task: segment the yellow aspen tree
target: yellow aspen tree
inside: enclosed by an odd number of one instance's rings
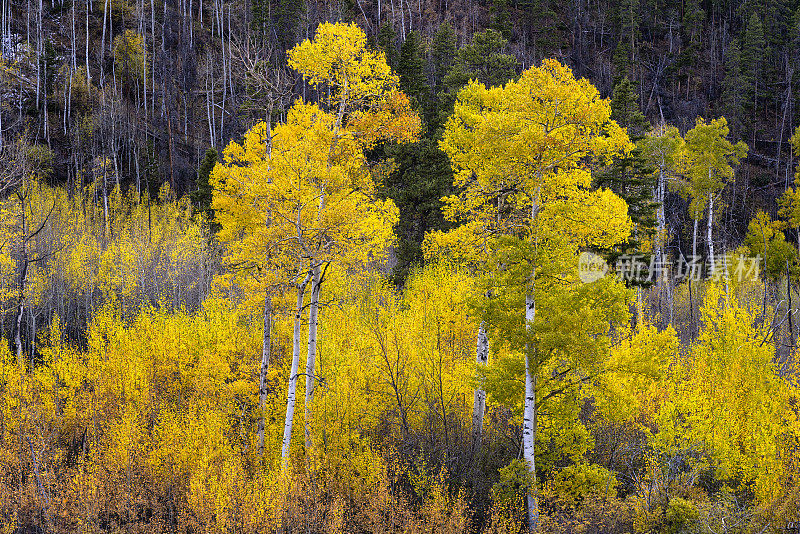
[[[677,128],[673,126],[662,124],[651,131],[637,143],[647,160],[654,168],[657,174],[655,200],[658,204],[657,213],[656,239],[654,245],[655,265],[664,266],[666,262],[665,251],[667,236],[666,214],[664,208],[667,189],[667,181],[677,177],[682,156],[685,150],[685,143]],[[666,271],[656,281],[657,290],[663,307],[665,289],[670,296],[666,299],[671,301],[671,286],[665,283]],[[670,305],[669,319],[668,324],[672,323],[672,306]]]
[[[728,180],[734,176],[734,167],[747,155],[748,147],[744,142],[732,143],[728,140],[729,130],[726,119],[721,117],[706,123],[702,118],[698,118],[695,127],[687,132],[685,136],[686,149],[684,163],[684,173],[687,177],[687,182],[684,188],[684,194],[691,197],[690,210],[694,222],[693,231],[693,255],[697,255],[696,249],[698,222],[704,210],[708,207],[707,230],[708,261],[713,271],[715,265],[713,235],[714,203],[716,198],[724,188]]]
[[[779,364],[774,361],[775,345],[770,338],[770,326],[756,326],[754,316],[739,301],[734,291],[727,291],[720,284],[710,284],[702,308],[703,329],[689,352],[671,363],[668,394],[660,407],[656,420],[659,431],[653,438],[657,450],[675,455],[695,451],[700,457],[693,461],[693,467],[713,467],[716,478],[735,486],[750,487],[759,503],[773,503],[791,483],[790,458],[794,457],[800,433],[795,406],[798,398],[798,388],[791,380],[781,377]]]
[[[229,261],[259,266],[262,271],[273,271],[283,283],[308,273],[312,284],[309,308],[309,337],[306,367],[306,446],[311,447],[309,409],[313,401],[320,288],[324,280],[325,266],[332,262],[354,265],[379,258],[392,238],[392,228],[398,217],[393,201],[374,201],[374,184],[363,152],[382,140],[411,141],[419,135],[420,120],[399,88],[399,78],[391,72],[382,53],[368,50],[364,33],[355,24],[321,24],[314,39],[305,41],[289,52],[289,64],[298,71],[327,99],[315,105],[298,100],[288,112],[286,122],[271,128],[261,123],[246,133],[243,145],[231,143],[224,152],[224,163],[216,166],[210,179],[215,188],[213,205],[222,228],[219,238],[229,246]],[[285,438],[282,449],[284,458],[288,458],[293,410],[293,391],[299,374],[295,369],[290,377]],[[298,284],[298,308],[302,313],[304,284]]]
[[[623,241],[631,231],[625,202],[608,191],[592,191],[590,162],[606,162],[632,147],[627,135],[610,117],[611,107],[587,81],[576,79],[568,68],[552,59],[524,72],[518,81],[489,89],[474,81],[459,92],[453,114],[447,122],[441,146],[450,158],[461,194],[447,199],[446,214],[451,220],[466,221],[470,226],[488,229],[493,240],[494,268],[525,295],[523,321],[514,320],[518,326],[506,335],[520,345],[524,352],[525,390],[523,409],[523,455],[534,481],[538,370],[544,363],[537,352],[536,303],[538,291],[546,290],[567,266],[580,246],[607,247]],[[528,525],[531,532],[538,530],[538,500],[535,481],[527,495]]]
[[[795,177],[793,187],[788,187],[781,196],[778,201],[780,207],[779,214],[797,234],[797,242],[798,250],[800,250],[800,166],[795,171]],[[800,126],[795,131],[790,141],[795,152],[800,148]]]

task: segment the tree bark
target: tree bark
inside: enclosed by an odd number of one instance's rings
[[[265,296],[263,318],[263,332],[262,355],[259,383],[259,399],[261,412],[258,424],[259,455],[263,457],[264,441],[264,433],[265,421],[264,412],[266,404],[267,391],[266,390],[266,380],[269,367],[271,351],[271,333],[272,311],[272,302],[271,295],[268,290]]]
[[[523,456],[528,465],[531,476],[531,486],[526,496],[528,527],[530,533],[538,532],[539,519],[538,498],[538,491],[536,479],[535,458],[536,418],[536,371],[531,369],[533,365],[532,357],[535,350],[533,345],[529,340],[525,356],[525,393],[523,423]],[[526,295],[526,329],[530,335],[535,318],[535,298],[532,290],[530,295]]]
[[[474,396],[472,422],[472,454],[476,455],[480,448],[482,439],[483,422],[485,411],[486,391],[479,387],[474,390]],[[476,362],[477,366],[485,366],[488,361],[488,338],[485,329],[485,323],[481,321],[478,331],[476,354]]]
[[[787,291],[788,307],[789,311],[788,316],[788,321],[790,341],[790,345],[789,350],[792,351],[795,345],[795,339],[793,321],[792,289],[790,267],[787,259],[786,265],[787,287]]]
[[[91,84],[91,77],[89,65],[89,21],[90,7],[89,0],[86,0],[86,24],[85,47],[85,56],[86,68],[87,84]]]
[[[536,315],[535,294],[536,268],[535,263],[532,269],[529,288],[526,295],[525,318],[526,332],[528,336],[525,353],[525,390],[522,437],[523,445],[523,456],[528,465],[529,472],[531,476],[531,485],[526,496],[528,529],[530,533],[538,533],[539,525],[538,492],[535,463],[536,417],[536,383],[537,373],[535,357],[536,348],[532,337]],[[538,199],[534,197],[531,212],[531,224],[535,221],[538,211]]]
[[[310,407],[313,401],[313,397],[315,385],[315,368],[317,345],[318,312],[319,308],[319,297],[321,282],[320,275],[321,267],[317,265],[312,268],[312,286],[309,315],[308,354],[307,352],[306,373],[305,408],[305,440],[306,450],[312,447],[310,429],[311,418]]]
[[[293,348],[293,355],[287,394],[287,405],[282,448],[283,467],[288,468],[288,459],[291,439],[292,425],[294,415],[296,388],[298,373],[299,361],[301,320],[305,289],[311,277],[311,273],[308,273],[302,283],[297,285],[297,302],[294,325]]]
[[[20,362],[23,354],[22,329],[22,321],[25,310],[25,294],[27,275],[29,264],[29,258],[27,244],[28,238],[25,196],[26,194],[24,181],[19,195],[21,208],[21,239],[20,258],[21,266],[18,284],[19,291],[17,316],[15,322],[15,332],[14,336],[17,362]]]
[[[665,264],[663,250],[666,230],[664,205],[665,189],[665,176],[664,169],[660,168],[658,178],[656,200],[659,205],[657,211],[657,230],[655,254],[655,258],[657,269],[657,277],[656,284],[659,303],[659,310],[663,325],[666,281]]]
[[[709,254],[709,259],[710,271],[713,276],[715,270],[714,253],[714,247],[712,234],[713,222],[713,211],[714,207],[713,202],[713,194],[709,194],[709,212],[707,224],[707,235]]]

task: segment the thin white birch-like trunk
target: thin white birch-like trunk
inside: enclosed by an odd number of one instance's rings
[[[697,256],[697,245],[698,223],[698,219],[695,219],[693,225],[693,229],[692,252],[692,256],[693,256],[692,260],[695,260]]]
[[[287,394],[287,405],[282,448],[283,468],[288,467],[288,459],[291,439],[292,425],[296,400],[296,387],[298,375],[300,346],[300,340],[301,320],[305,289],[311,277],[311,273],[308,273],[302,283],[297,285],[297,303],[295,316],[293,342],[293,355]]]
[[[108,16],[109,12],[109,0],[105,0],[104,6],[104,10],[102,24],[102,33],[100,51],[99,57],[100,59],[100,77],[101,85],[105,84],[104,83],[104,61],[105,53],[106,31],[106,20]]]
[[[312,268],[312,287],[309,314],[308,353],[307,352],[306,373],[305,408],[305,441],[306,449],[310,449],[312,445],[310,431],[311,417],[310,408],[313,401],[313,397],[316,379],[315,373],[317,342],[318,317],[319,303],[319,296],[321,283],[320,276],[320,266],[317,265]]]
[[[265,423],[264,412],[266,404],[267,391],[266,390],[266,380],[269,367],[271,351],[271,334],[272,312],[272,302],[271,295],[268,291],[265,296],[263,319],[263,329],[262,358],[261,363],[259,383],[259,401],[261,412],[258,424],[259,455],[263,457],[264,441],[264,431]]]
[[[532,331],[534,326],[536,311],[535,296],[536,268],[534,264],[531,274],[530,283],[526,296],[525,312],[526,330],[528,337],[525,353],[525,390],[522,437],[523,443],[523,457],[527,464],[531,478],[531,486],[526,496],[528,527],[530,533],[538,532],[539,522],[538,493],[535,462],[536,418],[536,381],[537,373],[532,360],[535,356],[535,347],[532,342]],[[535,224],[535,220],[538,213],[538,199],[534,198],[531,210],[531,225]]]
[[[27,244],[28,239],[26,209],[26,195],[24,193],[20,196],[21,204],[21,219],[22,223],[21,234],[21,257],[22,265],[19,278],[19,291],[18,312],[15,323],[15,345],[17,360],[18,364],[21,360],[23,351],[23,346],[21,333],[22,327],[22,321],[25,310],[25,295],[27,274],[29,266],[29,260]],[[23,179],[22,187],[24,192],[25,183]]]
[[[89,17],[90,7],[89,0],[86,0],[86,18],[85,51],[85,58],[86,68],[87,84],[91,84],[91,77],[89,65]]]
[[[525,352],[525,393],[523,419],[523,456],[528,465],[531,476],[532,484],[526,497],[529,532],[533,533],[538,531],[539,518],[538,501],[538,492],[536,484],[535,455],[536,423],[536,369],[531,369],[532,359],[535,348],[529,343]],[[530,334],[535,318],[535,299],[532,288],[530,294],[526,295],[526,329]]]
[[[657,211],[657,234],[655,254],[655,258],[657,269],[657,278],[656,283],[659,299],[659,310],[663,320],[664,312],[663,308],[665,297],[666,285],[667,279],[665,270],[666,268],[663,251],[666,231],[664,204],[665,196],[665,175],[663,167],[659,171],[657,186],[657,192],[656,199],[659,204]]]
[[[472,453],[475,454],[479,451],[481,445],[486,399],[486,391],[479,387],[474,390],[474,396],[472,422]],[[488,359],[488,337],[485,330],[485,323],[481,321],[478,331],[476,353],[476,362],[477,366],[486,366]]]
[[[707,235],[709,254],[709,262],[712,276],[715,270],[713,235],[712,237],[714,203],[713,194],[709,194],[709,212],[707,226]]]

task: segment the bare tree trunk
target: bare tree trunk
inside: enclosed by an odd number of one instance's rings
[[[486,399],[486,391],[479,387],[475,389],[474,394],[472,425],[472,455],[477,454],[481,445]],[[476,362],[477,366],[485,366],[488,361],[488,338],[485,329],[485,323],[481,321],[478,331],[476,354]]]
[[[91,84],[91,77],[89,65],[89,24],[90,4],[90,0],[86,0],[86,23],[85,46],[85,55],[86,69],[87,83]]]
[[[36,60],[36,74],[37,78],[36,83],[36,107],[38,110],[40,104],[41,76],[42,50],[42,13],[43,9],[42,0],[39,0],[38,16],[36,20],[37,27]]]
[[[523,443],[523,458],[527,462],[531,480],[531,485],[526,496],[528,528],[530,533],[538,533],[539,525],[538,489],[536,478],[535,455],[535,444],[537,428],[536,414],[537,410],[536,402],[537,370],[535,358],[536,348],[532,342],[532,332],[534,325],[536,313],[535,296],[536,269],[534,265],[531,273],[530,284],[526,298],[525,321],[528,338],[525,353],[525,390],[522,437]],[[531,210],[531,221],[534,221],[538,213],[538,202],[535,198]]]
[[[715,260],[713,239],[712,235],[714,210],[714,203],[713,194],[709,194],[709,212],[707,224],[707,235],[709,254],[709,263],[712,276],[716,268],[714,258]]]
[[[535,349],[530,343],[526,346],[525,363],[525,393],[523,419],[523,457],[527,462],[532,484],[526,496],[528,527],[530,533],[538,532],[539,519],[538,498],[538,491],[536,479],[535,456],[536,422],[536,369],[531,370]],[[531,288],[531,294],[526,296],[526,329],[529,333],[532,329],[535,318],[535,297]]]
[[[319,306],[319,296],[321,284],[320,273],[321,270],[319,265],[315,265],[312,269],[312,285],[311,298],[309,310],[309,320],[308,349],[306,367],[305,413],[305,441],[306,449],[310,449],[312,445],[310,431],[311,416],[310,409],[313,399],[316,378],[315,373],[317,342],[318,314]]]
[[[105,53],[106,31],[106,19],[109,15],[109,0],[105,0],[104,7],[103,19],[102,24],[102,34],[100,52],[99,56],[100,66],[100,81],[101,85],[104,85],[104,61]]]
[[[151,91],[151,116],[154,116],[155,112],[155,66],[156,54],[155,17],[154,0],[150,0],[151,14],[151,30],[152,52],[152,62],[151,70],[152,68],[151,76],[152,80]]]
[[[263,330],[262,357],[260,373],[259,388],[259,397],[261,413],[258,424],[259,455],[263,457],[264,441],[264,412],[266,405],[266,396],[267,398],[266,383],[267,373],[269,368],[271,348],[271,333],[272,311],[272,304],[271,293],[267,291],[265,297],[263,317]]]
[[[300,345],[301,321],[305,289],[312,275],[309,271],[303,282],[297,285],[297,301],[294,325],[293,348],[293,355],[287,394],[287,403],[282,450],[283,468],[288,467],[288,459],[290,447],[292,427],[296,398],[296,387],[298,376]]]
[[[791,276],[788,259],[786,265],[787,287],[788,311],[789,309],[788,318],[788,323],[789,329],[790,341],[789,352],[793,351],[795,344],[795,339],[793,322],[793,311],[794,313],[792,302],[792,291]]]
[[[14,336],[17,362],[20,362],[23,354],[22,331],[22,321],[25,310],[25,294],[27,274],[29,262],[27,243],[28,238],[27,234],[26,195],[24,182],[23,181],[22,190],[18,193],[21,207],[21,237],[20,260],[21,264],[20,275],[18,281],[19,294],[18,299],[18,308],[17,317],[15,323],[15,334]]]
[[[656,281],[657,292],[659,301],[659,311],[663,325],[664,312],[663,309],[665,289],[667,282],[665,269],[666,265],[663,252],[666,230],[664,205],[665,195],[665,174],[662,167],[659,172],[656,199],[659,205],[657,211],[657,230],[655,256],[658,277]]]

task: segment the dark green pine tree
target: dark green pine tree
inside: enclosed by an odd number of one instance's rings
[[[529,40],[534,58],[539,60],[548,57],[552,57],[554,52],[560,48],[563,41],[566,27],[559,15],[562,11],[562,4],[557,0],[516,0],[514,4],[518,13],[522,11],[522,27],[529,35]]]
[[[253,31],[251,35],[255,38],[262,41],[268,35],[269,17],[269,0],[251,0],[251,28]]]
[[[612,82],[615,87],[624,79],[627,79],[631,70],[631,56],[632,52],[630,46],[630,41],[622,36],[617,45],[612,56],[611,64],[612,64],[613,77]]]
[[[613,253],[609,259],[613,261],[621,254],[641,252],[643,242],[650,241],[654,237],[656,213],[658,205],[654,200],[655,175],[654,170],[642,153],[641,149],[637,146],[628,155],[615,158],[611,165],[597,173],[596,186],[609,188],[628,203],[629,216],[634,224],[634,230],[628,242]],[[643,138],[651,126],[640,110],[634,84],[625,76],[614,88],[611,101],[612,117],[620,126],[626,128],[631,139],[635,143]]]
[[[512,55],[507,53],[508,42],[498,31],[488,29],[484,32],[474,34],[472,42],[458,50],[452,66],[443,80],[443,90],[437,94],[439,107],[437,126],[443,124],[452,111],[458,91],[471,80],[477,80],[488,87],[504,85],[507,81],[518,78],[517,70],[518,60]]]
[[[433,87],[431,102],[431,108],[427,117],[428,125],[428,131],[432,137],[437,137],[444,122],[451,112],[454,99],[445,82],[446,77],[455,64],[457,53],[455,32],[450,24],[446,23],[441,25],[435,34],[431,48],[429,66]]]
[[[386,154],[394,159],[397,167],[379,186],[379,194],[384,198],[392,198],[400,210],[400,218],[396,231],[398,242],[396,253],[398,263],[393,274],[396,283],[401,286],[412,267],[421,265],[423,260],[421,246],[425,233],[431,230],[444,230],[450,227],[443,217],[440,198],[452,194],[453,176],[448,157],[439,149],[436,140],[428,138],[424,138],[417,143],[409,145],[392,145],[386,147]]]
[[[272,8],[271,7],[274,20],[271,30],[276,35],[282,54],[295,46],[299,41],[302,34],[302,27],[303,13],[306,8],[305,2],[301,0],[277,0]]]
[[[743,120],[745,115],[744,104],[746,98],[744,84],[742,78],[741,53],[737,42],[733,40],[727,49],[725,61],[725,77],[722,83],[723,89],[720,101],[720,115],[726,117],[733,139],[740,139],[743,129]]]
[[[511,14],[508,0],[493,0],[491,7],[491,19],[488,27],[498,32],[506,39],[511,38],[512,29]]]
[[[397,35],[392,24],[386,20],[381,26],[377,36],[377,44],[379,49],[384,52],[386,59],[388,65],[394,70],[397,68],[398,62]]]
[[[501,86],[511,79],[516,79],[518,62],[514,56],[507,53],[508,42],[498,31],[488,29],[484,32],[474,34],[471,43],[458,50],[455,63],[445,78],[445,85],[452,91],[456,92],[473,78],[487,86]]]
[[[758,113],[760,95],[764,90],[764,84],[762,76],[762,68],[766,53],[766,45],[762,23],[757,13],[753,12],[750,16],[744,33],[742,37],[741,51],[742,83],[742,89],[745,99],[745,107],[750,113],[753,120],[752,127],[754,136],[756,128],[756,121]]]
[[[637,45],[639,38],[641,21],[640,6],[639,0],[623,0],[618,2],[616,16],[618,20],[619,32],[619,38],[617,46],[612,57],[612,65],[614,69],[614,78],[613,82],[616,87],[622,78],[630,75],[630,67],[636,60]]]
[[[456,45],[456,36],[453,28],[448,22],[440,25],[433,39],[431,50],[430,66],[434,91],[438,93],[444,89],[444,79],[446,75],[452,67],[455,59],[457,50]]]
[[[701,4],[700,0],[686,0],[683,11],[682,24],[687,42],[691,48],[692,45],[699,45],[703,35],[703,23],[706,17],[705,11],[701,8]]]
[[[788,53],[790,64],[793,69],[792,85],[795,93],[794,99],[800,98],[800,7],[799,5],[792,16],[787,39]]]
[[[635,90],[635,84],[625,77],[613,88],[611,103],[612,117],[619,125],[628,129],[628,135],[634,142],[642,138],[650,128],[650,124],[640,110],[638,102],[638,96]]]
[[[432,106],[429,102],[430,89],[426,74],[426,63],[422,52],[419,34],[415,31],[410,31],[401,47],[396,71],[400,78],[400,88],[411,100],[415,108],[422,112],[423,117],[428,117]]]
[[[218,152],[214,149],[210,147],[207,151],[198,169],[198,173],[196,183],[198,189],[190,193],[190,198],[193,205],[195,213],[205,213],[211,229],[214,233],[219,229],[219,225],[214,221],[214,212],[211,207],[213,195],[213,188],[209,181],[211,173],[218,159]]]

